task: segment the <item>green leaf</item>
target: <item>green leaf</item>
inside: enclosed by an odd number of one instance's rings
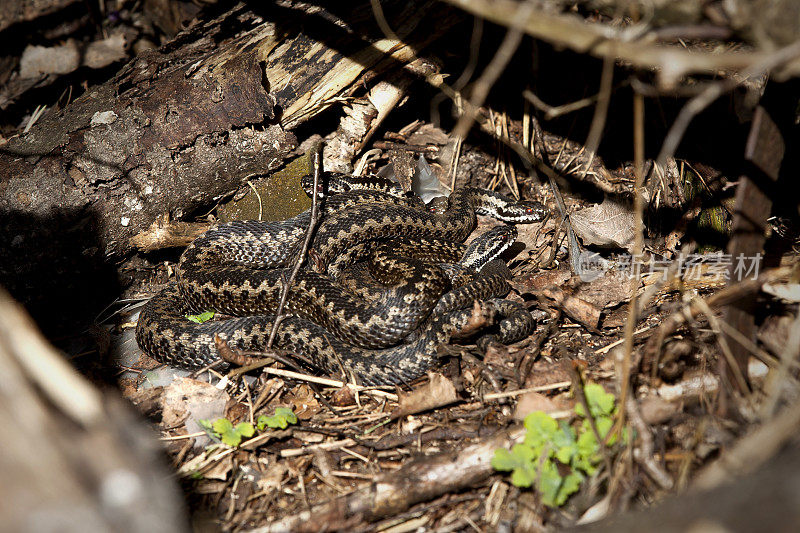
[[[219,436],[221,441],[228,446],[237,447],[241,442],[243,437],[251,437],[255,431],[252,424],[245,422],[240,423],[234,426],[231,421],[226,418],[219,418],[211,425],[210,429]]]
[[[577,451],[577,447],[575,433],[571,427],[565,423],[561,423],[559,431],[555,433],[552,442],[556,449],[555,452],[555,457],[562,463],[569,464],[572,457]]]
[[[511,479],[512,484],[516,486],[521,488],[525,487],[526,488],[532,486],[536,479],[535,472],[528,468],[517,468],[512,472]]]
[[[591,457],[599,451],[599,445],[595,437],[594,433],[588,425],[588,421],[584,421],[581,427],[581,432],[577,439],[578,455],[585,457]]]
[[[255,432],[255,428],[254,428],[253,424],[246,422],[242,422],[235,426],[234,430],[243,437],[247,437],[248,438],[253,436]]]
[[[275,412],[275,416],[280,416],[284,418],[289,424],[297,424],[298,420],[295,414],[291,409],[283,407],[278,407]]]
[[[200,324],[212,319],[215,315],[215,311],[205,311],[205,312],[193,315],[185,315],[187,319],[193,322]]]
[[[497,448],[491,461],[491,465],[495,470],[502,471],[511,471],[518,467],[519,465],[518,459],[512,455],[510,451],[504,448]]]
[[[541,411],[536,411],[527,415],[524,420],[524,424],[527,430],[524,442],[537,451],[541,451],[545,444],[551,442],[555,434],[558,430],[558,424],[552,417]]]
[[[597,470],[597,464],[599,464],[599,456],[593,458],[589,458],[577,455],[573,459],[572,466],[575,472],[580,471],[584,473],[589,476],[593,475]]]
[[[213,431],[212,425],[211,421],[210,421],[206,419],[198,419],[198,424],[203,428],[208,431]]]
[[[602,386],[596,383],[589,383],[584,387],[584,392],[592,415],[596,417],[602,415],[612,415],[615,405],[615,399],[614,395],[605,391]]]
[[[579,490],[584,478],[579,472],[573,472],[564,477],[555,500],[556,505],[560,506],[564,504],[570,496]]]
[[[557,460],[564,464],[569,464],[571,461],[573,456],[575,456],[577,452],[577,445],[573,445],[569,446],[566,446],[556,449],[555,456]]]
[[[524,465],[531,464],[537,459],[537,455],[535,454],[534,450],[522,443],[518,443],[512,446],[511,453],[513,455],[520,465]]]
[[[599,435],[600,435],[604,440],[613,426],[613,419],[609,417],[605,416],[600,416],[595,421]],[[615,439],[610,439],[607,445],[611,445]]]
[[[584,428],[577,441],[578,453],[573,457],[572,466],[583,471],[588,475],[593,474],[596,469],[595,466],[600,461],[599,446],[591,428]]]
[[[215,421],[212,426],[213,431],[220,435],[226,432],[233,431],[233,425],[231,421],[226,418],[220,418]]]
[[[563,481],[555,464],[551,461],[545,461],[542,465],[537,486],[544,504],[553,507],[558,506],[557,501],[558,493]]]
[[[257,426],[260,431],[262,431],[267,427],[285,429],[290,424],[296,424],[298,420],[295,414],[292,410],[284,407],[279,407],[275,409],[275,414],[270,416],[262,415],[257,418]]]
[[[501,448],[496,450],[491,462],[493,468],[500,471],[512,471],[511,480],[512,484],[518,487],[530,487],[534,482],[536,478],[536,474],[534,470],[534,463],[536,456],[531,448],[523,444],[518,443],[513,446],[511,451]]]
[[[229,446],[233,447],[237,447],[241,443],[242,437],[239,433],[232,429],[219,435],[223,443]]]

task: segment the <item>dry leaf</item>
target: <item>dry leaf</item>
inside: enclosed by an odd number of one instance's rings
[[[561,409],[548,397],[541,393],[535,391],[526,393],[520,396],[513,416],[515,420],[521,421],[530,413],[536,411],[542,411],[546,413],[552,413]]]
[[[600,308],[604,308],[613,307],[623,302],[627,302],[631,296],[631,279],[627,273],[616,270],[609,270],[602,276],[580,286],[575,292],[574,296],[593,304]]]
[[[105,67],[117,61],[124,59],[127,55],[125,49],[125,36],[121,33],[115,33],[107,38],[90,43],[87,48],[84,55],[83,64],[93,69],[97,69]]]
[[[356,398],[354,390],[349,386],[346,385],[335,391],[331,399],[331,404],[338,407],[344,407],[354,405],[356,404]]]
[[[455,387],[451,380],[440,374],[431,372],[427,383],[407,394],[399,394],[399,407],[392,413],[391,418],[394,419],[404,416],[428,410],[455,402],[458,398]]]
[[[568,268],[556,270],[547,270],[533,273],[529,275],[518,276],[510,281],[512,288],[520,294],[532,293],[551,286],[562,286],[573,276]]]
[[[183,422],[188,433],[196,433],[204,430],[197,421],[202,420],[214,420],[224,417],[225,407],[230,398],[226,392],[207,383],[187,378],[177,378],[169,385],[164,388],[164,392],[161,398],[163,424],[167,427],[174,427],[179,425]],[[210,439],[204,436],[195,439],[195,448],[202,448],[210,443]]]
[[[585,245],[610,246],[632,250],[635,236],[635,214],[631,206],[606,197],[602,203],[579,211],[569,216],[575,232]]]
[[[435,145],[446,145],[450,137],[444,131],[436,127],[432,124],[424,124],[408,138],[408,144],[420,146]]]
[[[80,53],[76,42],[70,38],[64,45],[49,47],[28,45],[23,52],[20,61],[20,78],[37,78],[43,75],[54,74],[65,74],[76,70],[80,63]]]

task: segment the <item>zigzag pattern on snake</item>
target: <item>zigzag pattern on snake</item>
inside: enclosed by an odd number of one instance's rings
[[[354,191],[329,198],[323,210],[324,216],[314,241],[315,271],[304,269],[290,292],[289,310],[298,316],[283,321],[275,346],[307,355],[314,364],[328,371],[345,370],[365,384],[384,384],[408,381],[423,373],[433,363],[435,345],[447,341],[451,333],[463,326],[471,314],[455,304],[430,316],[442,293],[449,288],[449,279],[439,267],[411,258],[393,256],[381,245],[372,254],[373,273],[399,285],[379,304],[364,301],[332,281],[324,272],[338,250],[402,234],[424,239],[461,239],[474,227],[475,212],[491,208],[498,217],[514,209],[529,221],[541,220],[546,212],[541,204],[515,202],[479,189],[466,189],[452,197],[444,215],[431,214],[419,208],[419,201],[373,191]],[[307,213],[281,223],[238,222],[217,226],[192,244],[183,254],[178,271],[179,285],[169,287],[145,305],[137,327],[137,339],[145,352],[161,361],[186,367],[203,367],[218,357],[213,344],[213,333],[217,333],[236,349],[257,350],[264,345],[279,295],[280,280],[309,219]],[[190,323],[183,315],[209,309],[236,315],[254,315],[203,324]],[[503,323],[524,330],[533,327],[523,312],[506,303],[496,303],[491,307],[510,317]],[[412,332],[414,340],[400,346],[395,346]]]

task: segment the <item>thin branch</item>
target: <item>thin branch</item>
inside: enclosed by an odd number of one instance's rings
[[[581,53],[588,53],[597,57],[604,58],[610,55],[641,68],[658,69],[662,87],[669,87],[683,76],[692,73],[716,73],[721,70],[737,70],[746,69],[765,63],[771,55],[765,51],[705,53],[676,46],[670,46],[638,40],[630,40],[628,33],[607,25],[587,22],[573,15],[548,13],[542,10],[534,10],[524,20],[518,14],[519,2],[515,0],[444,0],[475,15],[508,27],[522,27],[527,34],[544,40],[558,47],[566,47]]]
[[[314,229],[318,221],[318,194],[319,180],[322,166],[321,155],[322,153],[321,146],[318,145],[315,149],[313,157],[314,159],[314,167],[312,193],[312,200],[311,213],[308,227],[305,234],[303,245],[288,279],[283,284],[281,295],[278,306],[275,312],[275,318],[266,347],[267,351],[271,349],[279,327],[289,290],[293,284],[308,252],[309,247]]]
[[[634,449],[634,457],[642,466],[654,481],[664,490],[670,490],[674,486],[674,482],[667,472],[656,462],[653,456],[653,449],[654,447],[653,436],[650,429],[644,421],[640,413],[636,400],[632,397],[628,397],[625,404],[625,409],[633,425],[636,429],[640,443],[640,447]]]
[[[465,138],[475,118],[474,110],[480,108],[485,101],[491,88],[502,73],[516,51],[522,39],[523,31],[515,24],[510,26],[500,46],[494,56],[481,75],[475,82],[470,100],[470,106],[466,108],[466,113],[461,116],[453,131],[453,135],[457,138]],[[517,4],[516,10],[519,20],[525,20],[533,11],[533,5],[529,2]]]
[[[529,89],[523,90],[523,97],[538,109],[544,113],[543,119],[547,120],[551,120],[560,116],[568,114],[590,106],[599,100],[600,93],[589,96],[576,101],[556,106],[551,106],[545,102]],[[631,79],[626,79],[612,87],[612,92],[631,84]]]
[[[800,58],[800,40],[780,49],[766,56],[761,60],[744,69],[738,76],[709,86],[700,93],[689,100],[684,106],[667,134],[657,159],[655,168],[666,168],[667,159],[675,154],[677,148],[693,118],[722,95],[732,90],[749,79],[764,75],[779,66]]]
[[[606,121],[612,90],[612,86],[615,60],[610,56],[604,58],[600,84],[600,89],[598,97],[598,104],[595,109],[585,147],[589,155],[585,168],[584,174],[589,171],[599,146]]]
[[[643,221],[644,203],[642,191],[644,168],[644,100],[642,95],[634,93],[634,157],[635,183],[634,210],[635,236],[632,261],[636,261],[642,256],[643,248]],[[635,275],[631,280],[631,296],[628,306],[628,314],[624,329],[623,358],[621,372],[619,377],[620,397],[620,405],[619,416],[616,422],[616,430],[621,432],[625,424],[626,409],[624,407],[628,405],[627,399],[629,395],[632,354],[633,354],[633,335],[638,318],[637,307],[637,293],[640,280],[640,269],[634,268]]]

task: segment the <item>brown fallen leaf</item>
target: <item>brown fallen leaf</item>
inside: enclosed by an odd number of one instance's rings
[[[390,418],[393,420],[404,416],[417,413],[450,404],[458,400],[458,396],[454,385],[451,380],[438,373],[431,372],[429,375],[429,381],[422,386],[412,390],[409,394],[399,393],[399,407],[393,411]]]
[[[331,399],[331,404],[337,407],[344,407],[354,405],[356,404],[355,392],[350,386],[345,386],[335,391]]]
[[[522,421],[530,413],[536,411],[542,411],[546,413],[550,413],[561,410],[550,398],[539,392],[532,391],[524,394],[519,397],[515,411],[513,416],[515,420]]]
[[[485,365],[497,368],[513,368],[514,358],[509,352],[507,347],[495,341],[491,341],[485,348],[484,361]]]
[[[203,223],[188,223],[169,220],[169,213],[160,216],[145,230],[132,237],[129,241],[131,245],[142,251],[152,251],[165,248],[186,246],[208,229],[211,224]]]
[[[576,234],[582,241],[584,245],[612,246],[632,251],[635,235],[635,215],[631,206],[606,197],[602,203],[577,211],[569,216]]]
[[[618,270],[609,270],[602,276],[580,286],[575,291],[574,296],[592,304],[602,309],[610,307],[614,307],[623,302],[627,302],[631,296],[631,279],[626,272],[622,272]]]
[[[556,306],[560,307],[568,316],[588,329],[594,331],[598,327],[601,315],[601,309],[589,302],[571,295],[564,291],[556,287],[550,287],[540,291],[543,295],[553,300]]]
[[[441,146],[447,144],[449,138],[448,134],[443,131],[432,124],[424,124],[412,134],[408,138],[408,144],[421,146],[430,145],[439,145]]]
[[[183,424],[189,434],[203,431],[198,420],[215,420],[224,416],[226,406],[230,398],[226,392],[217,388],[211,384],[187,378],[176,378],[171,384],[165,387],[161,397],[163,425],[167,427],[177,427]],[[210,438],[203,436],[195,439],[195,448],[202,448],[210,443]]]
[[[512,288],[520,294],[532,293],[550,286],[560,286],[571,280],[572,274],[568,268],[557,270],[550,270],[538,272],[528,275],[518,276],[510,281]]]

